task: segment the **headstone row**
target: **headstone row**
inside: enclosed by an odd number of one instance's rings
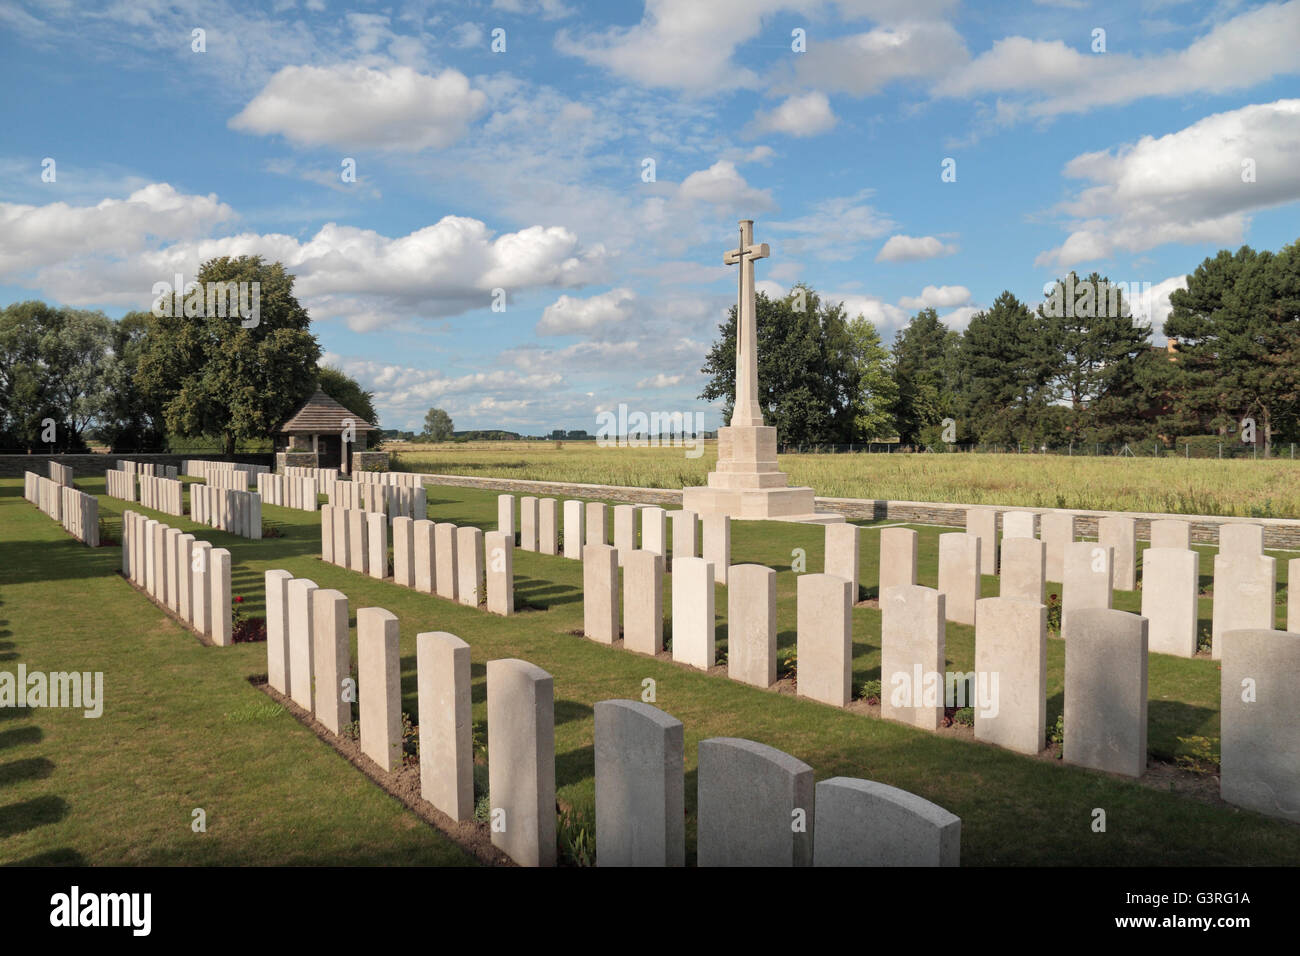
[[[109,496],[123,500],[130,501],[136,501],[136,482],[135,473],[116,469],[108,469],[105,474],[106,492]]]
[[[271,471],[271,466],[246,463],[196,459],[182,461],[182,469],[187,477],[201,478],[207,480],[210,475],[223,472],[241,472],[252,475]]]
[[[514,613],[513,578],[513,541],[502,532],[483,532],[480,528],[398,516],[391,521],[392,552],[391,579],[394,583],[473,607],[485,604],[489,612],[507,616]],[[389,538],[390,524],[383,513],[325,505],[321,510],[321,560],[381,579],[389,578]]]
[[[82,493],[70,485],[64,485],[50,478],[31,472],[24,472],[24,498],[58,523],[73,537],[91,547],[98,547],[99,541],[98,512],[98,499],[94,496]]]
[[[234,534],[259,541],[262,536],[262,499],[257,493],[230,489],[221,489],[202,484],[191,484],[190,489],[191,520]]]
[[[139,476],[139,502],[142,506],[177,516],[184,516],[184,487],[182,481],[165,478],[148,476]],[[127,475],[127,479],[132,481],[132,476]]]
[[[330,486],[339,479],[340,470],[336,468],[325,468],[302,466],[285,466],[280,477],[289,478],[309,478],[314,481],[317,494],[328,494]]]
[[[129,510],[123,512],[122,573],[133,584],[150,595],[193,629],[219,646],[231,645],[233,615],[230,552],[146,516]]]
[[[267,504],[307,511],[317,511],[318,507],[319,482],[315,477],[306,475],[281,475],[270,473],[259,473],[256,477],[258,493]],[[314,469],[291,469],[295,471],[305,471]]]
[[[391,485],[375,482],[336,481],[328,486],[329,503],[337,507],[383,513],[387,513],[391,517],[402,516],[417,520],[427,517],[427,493],[421,485]]]
[[[422,486],[421,482],[423,477],[420,473],[406,472],[378,472],[357,470],[352,477],[354,482],[365,484],[373,484],[414,488]]]
[[[160,475],[160,467],[162,476],[167,476],[166,466],[160,466],[156,463],[143,463],[125,459],[118,459],[116,466],[120,470],[132,475],[144,475],[156,477]],[[174,467],[170,477],[177,477]]]
[[[59,485],[69,486],[73,486],[73,468],[63,465],[54,461],[48,461],[48,477]]]

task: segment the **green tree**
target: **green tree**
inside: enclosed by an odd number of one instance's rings
[[[959,434],[968,431],[977,441],[998,443],[1027,442],[1032,444],[1059,439],[1063,425],[1060,412],[1051,410],[1056,391],[1053,387],[1054,359],[1048,323],[1005,290],[989,309],[973,315],[961,340],[958,356],[961,386]]]
[[[449,440],[453,433],[453,423],[451,418],[445,410],[438,408],[430,408],[426,414],[423,436],[426,441],[440,442]]]
[[[918,313],[896,334],[892,354],[897,393],[894,414],[900,439],[903,443],[914,444],[921,442],[923,431],[933,430],[946,417],[957,417],[957,353],[961,336],[946,326],[939,318],[934,308],[927,308]]]
[[[318,387],[327,395],[377,428],[380,424],[377,412],[373,404],[373,393],[362,388],[358,382],[334,366],[321,366],[318,370]],[[375,444],[382,439],[379,431],[367,432],[367,445]]]
[[[853,359],[858,377],[858,388],[854,410],[854,427],[857,439],[865,441],[892,437],[896,430],[893,411],[897,404],[898,392],[889,351],[884,345],[876,328],[860,314],[848,323]]]
[[[99,423],[100,436],[114,452],[133,451],[158,451],[166,448],[166,435],[161,404],[143,392],[136,381],[140,358],[144,348],[152,316],[147,311],[126,314],[112,326],[111,357],[104,370],[108,388]]]
[[[758,399],[767,424],[776,426],[782,441],[794,443],[836,443],[853,441],[860,379],[853,355],[853,345],[842,304],[825,305],[815,291],[801,282],[784,299],[774,300],[759,291],[756,296],[756,314],[758,361]],[[701,371],[710,378],[699,397],[709,401],[724,400],[724,418],[730,420],[735,394],[736,307],[731,307],[727,320],[719,326],[719,337],[710,350]]]
[[[203,286],[210,282],[256,282],[260,284],[260,313],[255,323],[238,315],[208,314],[207,302],[201,302],[195,315],[187,317],[179,306],[179,295],[170,316],[152,317],[136,379],[145,394],[161,405],[168,431],[183,437],[220,436],[226,454],[234,453],[237,440],[265,437],[311,394],[316,381],[320,347],[309,329],[311,319],[293,295],[294,277],[279,263],[265,264],[259,255],[212,259],[201,266],[196,280]]]

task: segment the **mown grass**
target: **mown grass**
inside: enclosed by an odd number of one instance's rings
[[[35,758],[47,763],[0,776],[0,859],[106,863],[462,863],[467,859],[286,715],[273,715],[246,677],[265,672],[265,645],[203,648],[116,575],[117,549],[85,550],[22,499],[20,483],[0,480],[0,579],[6,667],[104,670],[109,703],[98,722],[56,711],[0,712],[0,762]],[[349,595],[354,629],[356,607],[385,606],[401,620],[403,709],[416,713],[415,635],[426,630],[450,630],[472,645],[473,719],[481,733],[486,717],[485,661],[506,656],[527,659],[555,675],[557,784],[560,802],[592,817],[594,806],[593,704],[603,698],[640,698],[645,677],[654,679],[657,705],[685,723],[688,854],[693,854],[697,743],[708,736],[740,736],[770,744],[811,764],[819,779],[840,774],[880,780],[932,800],[962,817],[964,864],[1286,864],[1300,859],[1300,827],[1093,772],[907,727],[748,686],[572,636],[582,625],[581,566],[564,558],[516,552],[516,601],[529,609],[508,621],[320,562],[318,514],[268,507],[264,511],[285,537],[252,542],[156,514],[233,552],[235,586],[250,613],[263,614],[262,573],[278,566]],[[1150,750],[1166,758],[1184,751],[1179,738],[1218,737],[1218,669],[1215,661],[1150,657]],[[822,531],[808,526],[738,523],[733,534],[733,559],[778,567],[780,644],[795,641],[793,549],[804,548],[811,571],[822,567]],[[495,494],[470,489],[430,487],[429,514],[436,520],[495,527]],[[854,683],[879,678],[879,613],[863,607],[854,611]],[[973,667],[972,629],[948,626],[948,668]],[[1049,723],[1062,708],[1063,644],[1049,645]],[[877,580],[878,531],[869,527],[863,534],[861,584],[869,594]],[[934,584],[938,528],[921,528],[921,583]],[[124,502],[100,497],[101,513],[115,532]],[[190,811],[208,809],[209,833],[190,833]],[[725,648],[726,591],[717,594],[720,651]],[[1108,811],[1107,834],[1091,832],[1092,810]],[[1138,595],[1119,594],[1116,606],[1135,610]],[[85,490],[102,493],[102,481],[77,482]]]
[[[1263,517],[1300,517],[1300,462],[1289,460],[1147,458],[996,454],[785,454],[779,462],[793,484],[811,486],[819,496],[1002,505],[1011,507],[1063,508]],[[601,448],[592,443],[531,441],[392,445],[394,469],[407,471],[665,488],[704,484],[716,460],[716,443],[704,443],[700,457],[689,459],[684,448]]]

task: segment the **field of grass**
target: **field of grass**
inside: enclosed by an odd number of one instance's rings
[[[204,648],[120,577],[118,548],[86,549],[21,498],[21,481],[5,478],[0,484],[0,664],[5,670],[103,670],[107,697],[103,718],[53,710],[0,710],[0,862],[253,864],[465,863],[470,860],[287,715],[271,713],[248,677],[265,673],[265,645]],[[962,862],[967,865],[1294,864],[1300,857],[1300,828],[1218,803],[976,743],[959,735],[933,734],[603,646],[572,634],[582,628],[581,565],[560,557],[516,552],[516,595],[523,612],[508,621],[319,561],[319,515],[267,506],[264,515],[284,536],[252,542],[154,512],[156,517],[232,551],[234,587],[253,616],[264,613],[263,571],[279,567],[349,595],[354,640],[357,607],[389,608],[401,621],[402,707],[416,714],[415,637],[422,631],[447,630],[472,645],[473,718],[481,737],[486,715],[485,663],[491,659],[520,656],[556,678],[556,781],[560,802],[591,819],[594,805],[593,704],[602,699],[640,696],[645,677],[656,681],[657,705],[685,723],[688,860],[694,857],[696,745],[709,736],[739,736],[769,744],[810,763],[819,779],[841,774],[879,780],[928,798],[962,817]],[[1150,751],[1164,760],[1217,751],[1219,672],[1214,660],[1150,656]],[[806,550],[809,570],[822,568],[821,528],[740,522],[733,531],[733,560],[778,568],[779,643],[786,648],[795,642],[795,548]],[[429,515],[436,520],[495,527],[496,495],[472,489],[430,487]],[[866,607],[854,609],[854,684],[880,679],[880,613]],[[1048,648],[1049,725],[1062,712],[1064,645],[1053,638]],[[948,669],[973,668],[973,629],[948,625]],[[877,583],[879,534],[869,525],[863,533],[861,585],[869,596]],[[920,583],[935,584],[938,528],[921,528]],[[102,479],[77,482],[97,495],[110,534],[118,532],[124,502],[104,497]],[[726,650],[726,589],[717,589],[719,652]],[[1106,808],[1110,823],[1104,840],[1089,827],[1094,807]],[[191,812],[200,806],[207,811],[208,833],[190,831]],[[1115,606],[1135,611],[1139,594],[1119,593]],[[985,594],[996,593],[996,578],[984,579]]]
[[[857,454],[789,454],[780,456],[780,465],[794,484],[811,486],[819,496],[1079,509],[1260,517],[1300,517],[1300,460],[1144,458],[998,454]],[[688,458],[683,448],[601,448],[592,443],[532,441],[392,445],[394,470],[463,475],[667,488],[704,484],[716,460],[716,444],[705,443],[701,457]]]

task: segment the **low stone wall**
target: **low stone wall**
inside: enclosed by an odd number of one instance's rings
[[[1110,514],[1136,518],[1138,539],[1149,540],[1150,521],[1169,518],[1190,521],[1193,542],[1217,544],[1219,527],[1225,524],[1258,524],[1264,527],[1265,546],[1274,549],[1300,549],[1300,519],[1224,517],[1150,513],[1094,511],[991,505],[999,513],[1023,510],[1039,514],[1066,513],[1075,514],[1077,534],[1083,538],[1096,537],[1099,519]],[[464,476],[425,474],[420,476],[425,484],[471,487],[508,493],[561,498],[586,498],[681,507],[682,490]],[[840,513],[850,520],[874,520],[964,528],[968,505],[924,502],[817,497],[818,510]]]
[[[104,471],[117,468],[119,460],[126,460],[180,467],[184,460],[198,458],[254,464],[272,465],[274,456],[270,454],[238,454],[231,456],[212,455],[198,456],[191,453],[177,454],[166,453],[154,454],[125,452],[119,453],[0,455],[0,477],[20,477],[26,470],[48,475],[48,463],[52,461],[73,468],[75,478],[101,477]]]

